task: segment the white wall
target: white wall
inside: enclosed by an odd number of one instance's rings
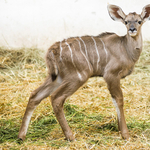
[[[122,23],[113,21],[109,16],[107,10],[107,3],[115,4],[121,7],[127,15],[130,12],[134,12],[141,13],[143,7],[150,3],[150,0],[0,0],[0,46],[7,46],[8,48],[29,47],[35,47],[43,49],[47,49],[51,44],[55,42],[71,36],[92,35],[96,35],[106,31],[115,32],[120,35],[124,35],[126,33],[126,29]],[[143,36],[144,40],[150,40],[150,21],[143,24]]]

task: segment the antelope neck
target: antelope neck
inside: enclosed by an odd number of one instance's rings
[[[126,49],[129,57],[132,61],[136,62],[138,60],[142,50],[143,43],[142,38],[142,36],[141,31],[140,33],[135,36],[136,37],[131,37],[127,32],[127,35],[125,37],[126,41],[125,39],[126,43],[125,42],[126,45]]]

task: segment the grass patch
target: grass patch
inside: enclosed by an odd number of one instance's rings
[[[19,128],[19,126],[16,127],[16,125],[15,120],[7,120],[1,119],[0,122],[0,127],[1,125],[0,132],[0,143],[2,143],[6,141],[8,142],[12,142],[15,141],[16,137],[17,137],[17,133]]]
[[[8,50],[0,47],[0,123],[0,149],[55,149],[150,149],[150,85],[150,42],[145,42],[141,56],[139,61],[136,65],[134,73],[121,81],[121,86],[124,94],[125,114],[131,139],[128,141],[123,140],[118,132],[116,116],[116,111],[107,88],[106,84],[102,78],[92,78],[67,100],[64,107],[66,118],[77,140],[73,142],[66,141],[60,126],[55,117],[50,102],[50,98],[45,98],[33,113],[30,125],[27,133],[27,137],[24,143],[18,145],[17,137],[23,115],[31,92],[41,84],[46,76],[47,72],[45,62],[43,58],[44,52],[37,49],[28,49]]]

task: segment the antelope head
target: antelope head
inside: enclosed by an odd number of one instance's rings
[[[150,20],[150,4],[148,5],[146,5],[143,9],[141,14],[138,14],[134,12],[127,15],[123,12],[121,8],[115,5],[108,5],[108,11],[111,18],[116,21],[121,21],[126,26],[128,34],[132,37],[134,37],[138,35],[140,33],[141,27],[145,21]]]

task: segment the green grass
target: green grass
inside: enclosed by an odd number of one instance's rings
[[[86,142],[92,145],[93,144],[99,146],[100,146],[102,142],[106,147],[109,142],[111,143],[114,139],[114,136],[116,136],[116,140],[114,141],[121,141],[119,145],[122,145],[122,140],[117,138],[116,134],[114,133],[118,132],[116,120],[109,123],[107,123],[101,126],[99,125],[93,125],[91,124],[92,122],[105,120],[106,116],[104,116],[97,114],[88,115],[88,116],[83,113],[80,113],[80,108],[77,108],[79,107],[72,105],[68,104],[64,106],[66,111],[67,111],[66,115],[70,125],[73,129],[76,132],[81,134],[81,136],[85,136],[85,134],[90,137]],[[67,146],[68,142],[63,139],[61,141],[56,138],[52,139],[54,140],[49,140],[48,136],[49,137],[51,136],[51,132],[59,129],[59,134],[63,137],[60,127],[55,118],[54,115],[50,115],[52,116],[47,116],[36,120],[36,121],[32,122],[29,128],[27,135],[27,139],[23,144],[23,145],[27,145],[25,143],[32,145],[42,146],[45,142],[51,147],[57,148]],[[19,148],[18,149],[22,147],[22,145],[18,144],[17,137],[18,132],[20,125],[21,124],[16,124],[16,120],[20,120],[20,118],[16,118],[14,119],[8,119],[10,120],[1,119],[0,122],[1,129],[0,130],[0,144],[4,145],[8,143],[12,143],[14,147],[15,145]],[[137,121],[136,119],[132,118],[132,122],[131,120],[129,124],[128,122],[128,127],[129,131],[136,133],[135,139],[145,134],[145,137],[150,138],[147,136],[149,136],[146,131],[150,126],[150,122]],[[102,139],[97,139],[97,137],[102,137]],[[76,139],[79,140],[81,139]]]
[[[65,115],[69,125],[75,135],[76,141],[72,142],[66,141],[59,124],[53,112],[49,98],[44,99],[34,112],[31,120],[25,141],[20,144],[17,138],[23,115],[31,92],[41,84],[46,76],[46,68],[42,51],[35,49],[8,50],[3,48],[0,49],[0,123],[0,149],[10,149],[12,150],[21,149],[25,150],[30,149],[119,149],[150,149],[150,42],[146,42],[139,61],[136,65],[134,73],[121,81],[121,85],[124,96],[124,105],[126,120],[130,135],[130,139],[127,141],[122,139],[118,131],[116,115],[116,111],[107,88],[106,84],[102,78],[91,78],[75,93],[69,98],[67,100],[64,106]]]

